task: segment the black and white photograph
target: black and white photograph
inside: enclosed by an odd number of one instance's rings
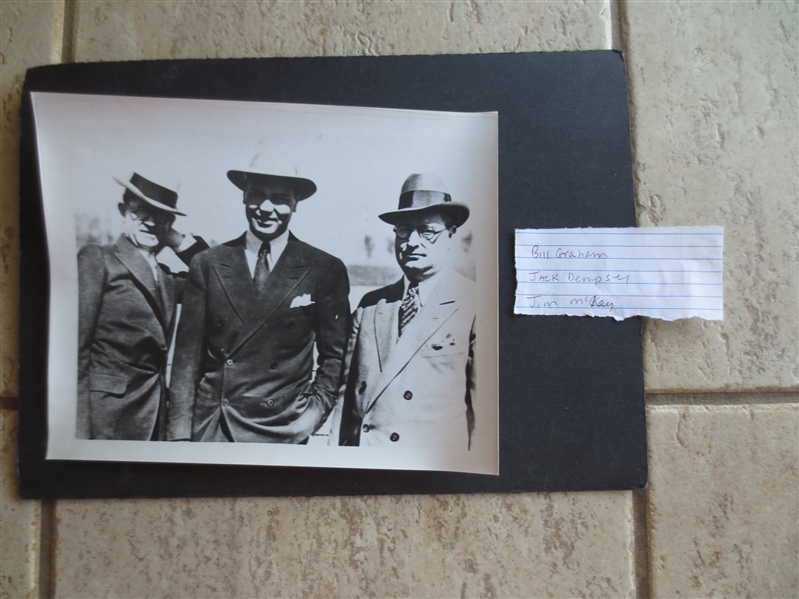
[[[497,363],[497,113],[461,113],[268,103],[35,93],[32,97],[51,271],[48,368],[48,459],[426,470],[499,474]]]

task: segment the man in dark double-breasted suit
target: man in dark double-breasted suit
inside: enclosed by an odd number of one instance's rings
[[[192,263],[184,295],[183,311],[176,341],[167,439],[174,440],[292,443],[303,443],[324,423],[336,399],[349,315],[349,283],[345,265],[334,257],[295,238],[287,228],[298,203],[315,193],[316,185],[306,178],[229,170],[228,178],[243,191],[249,229],[239,238],[198,255]],[[314,347],[318,354],[316,371],[314,376]]]
[[[176,216],[184,214],[176,209],[177,193],[134,173],[130,181],[116,181],[126,188],[118,207],[123,219],[124,232],[113,245],[85,245],[78,254],[79,294],[79,344],[77,426],[76,437],[85,439],[158,440],[164,438],[166,411],[166,372],[168,348],[172,335],[176,302],[180,300],[182,281],[156,260],[156,253],[168,245],[187,263],[199,252],[209,247],[204,241],[180,234],[172,226]]]

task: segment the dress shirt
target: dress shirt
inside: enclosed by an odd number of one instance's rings
[[[147,262],[151,269],[156,285],[160,284],[160,268],[154,253],[147,249],[141,248],[137,248],[141,254]]]
[[[259,252],[263,241],[254,234],[248,229],[246,235],[245,250],[245,254],[251,277],[254,277]],[[274,271],[274,267],[285,249],[288,241],[289,234],[288,229],[275,238],[270,240],[270,251],[266,257],[270,272]]]
[[[435,275],[418,283],[417,283],[419,291],[419,306],[420,308],[425,305],[426,301],[429,297],[435,287],[440,272]],[[411,283],[407,277],[403,274],[403,293],[402,297],[404,298]]]
[[[156,284],[160,284],[161,269],[156,257],[156,252],[149,249],[141,248],[137,248],[150,267]],[[184,251],[197,243],[197,239],[191,235],[185,235],[178,247],[173,250],[176,254]]]

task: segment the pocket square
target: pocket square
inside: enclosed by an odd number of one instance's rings
[[[447,346],[451,347],[456,345],[456,341],[452,334],[453,333],[447,333],[446,337],[435,341],[431,342],[430,346],[432,349],[437,351],[442,349]]]
[[[289,308],[292,308],[308,306],[314,303],[311,298],[310,294],[305,294],[300,296],[296,296],[292,301]]]

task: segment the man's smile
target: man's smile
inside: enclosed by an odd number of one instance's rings
[[[257,216],[253,218],[253,221],[262,226],[266,226],[273,223],[278,223],[280,219],[278,219],[273,216],[263,217],[265,216]]]

